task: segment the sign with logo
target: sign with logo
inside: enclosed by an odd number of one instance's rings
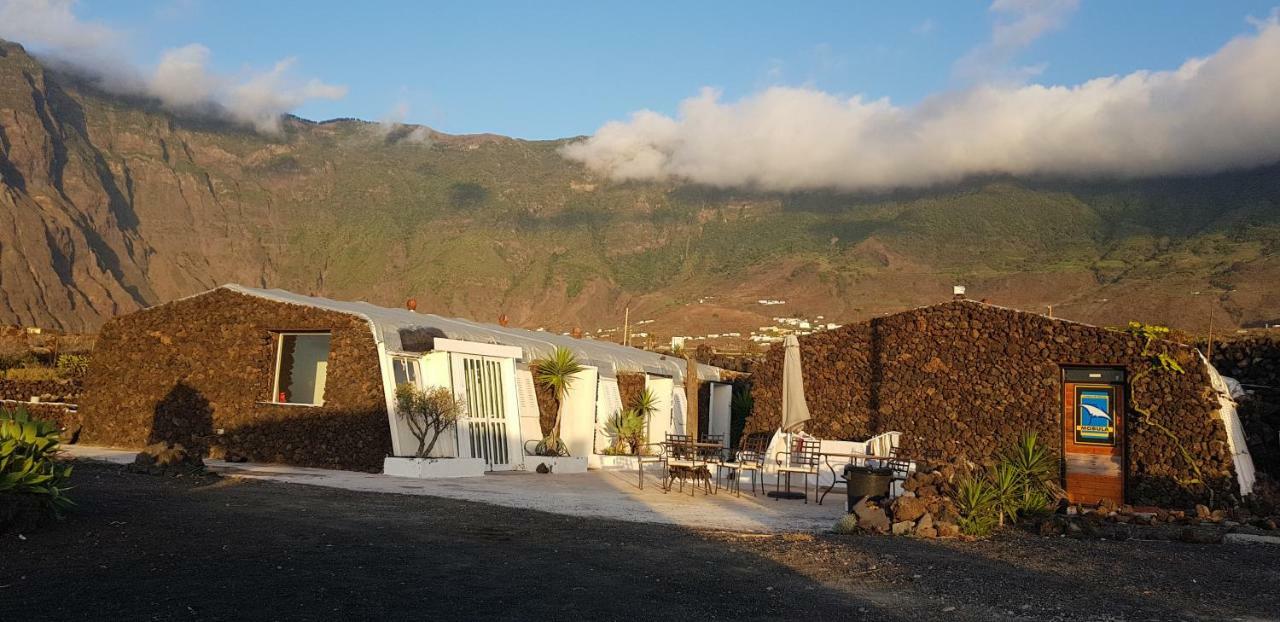
[[[1113,387],[1081,387],[1076,387],[1075,430],[1075,443],[1080,444],[1115,446],[1115,414],[1113,409],[1117,405]]]

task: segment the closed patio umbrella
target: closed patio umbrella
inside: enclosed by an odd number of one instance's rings
[[[801,430],[810,418],[810,414],[804,393],[799,343],[796,335],[787,335],[784,340],[784,360],[782,384],[781,417],[780,431],[785,433],[786,452],[794,451],[793,433]],[[790,491],[790,477],[791,473],[787,473],[787,491],[769,492],[769,496],[794,499],[806,497],[804,493]],[[779,465],[780,469],[789,469],[788,465]]]
[[[810,418],[810,414],[804,394],[803,382],[799,343],[796,335],[787,335],[784,340],[784,362],[782,388],[782,406],[781,429],[789,433],[801,430]]]

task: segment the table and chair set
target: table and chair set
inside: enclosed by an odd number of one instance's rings
[[[809,479],[813,480],[813,497],[820,506],[828,493],[840,484],[849,485],[846,466],[873,468],[888,474],[890,480],[889,495],[915,468],[915,462],[899,455],[898,447],[878,447],[871,453],[844,450],[848,443],[831,442],[832,448],[823,450],[823,440],[797,436],[787,442],[784,450],[768,455],[772,433],[745,434],[736,450],[725,448],[722,435],[703,435],[696,439],[689,435],[667,434],[664,442],[650,444],[646,453],[638,456],[639,486],[643,490],[645,464],[659,464],[662,472],[661,486],[665,493],[678,486],[680,493],[688,483],[691,496],[701,489],[706,494],[717,494],[722,486],[740,496],[743,476],[749,474],[752,496],[756,494],[758,481],[761,492],[767,490],[764,478],[767,465],[775,474],[775,498],[790,498],[793,477],[800,476],[802,484],[802,499],[809,502]],[[823,468],[830,471],[832,481],[823,491],[821,484]]]

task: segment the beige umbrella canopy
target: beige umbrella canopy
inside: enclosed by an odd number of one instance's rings
[[[810,418],[810,413],[805,399],[800,354],[799,342],[795,335],[787,335],[784,340],[784,362],[782,388],[782,409],[781,430],[790,433],[800,430]]]

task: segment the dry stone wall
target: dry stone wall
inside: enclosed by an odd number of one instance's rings
[[[262,299],[222,289],[113,319],[103,327],[86,380],[79,413],[83,419],[82,443],[140,448],[158,441],[174,442],[205,455],[308,466],[379,471],[384,457],[390,453],[390,436],[376,346],[368,322],[347,314]],[[270,404],[274,370],[274,331],[330,331],[330,350],[323,407]]]
[[[1178,442],[1194,457],[1219,501],[1236,492],[1224,428],[1219,419],[1206,368],[1191,347],[1160,341],[1156,348],[1177,360],[1187,373],[1159,372],[1136,376],[1151,365],[1141,354],[1144,341],[1129,334],[969,301],[958,301],[922,308],[800,338],[806,396],[813,419],[807,429],[823,438],[860,440],[891,429],[903,432],[902,447],[909,456],[933,451],[979,463],[988,462],[1027,431],[1035,431],[1056,450],[1061,442],[1061,365],[1123,366],[1132,380],[1130,399],[1154,410],[1156,420],[1175,434],[1177,443],[1151,425],[1142,425],[1131,411],[1126,419],[1127,451],[1127,497],[1135,504],[1182,505],[1208,500],[1205,489],[1184,483],[1196,475],[1179,451]],[[779,422],[783,348],[773,348],[757,368],[753,380],[754,411],[747,432],[775,430]]]

